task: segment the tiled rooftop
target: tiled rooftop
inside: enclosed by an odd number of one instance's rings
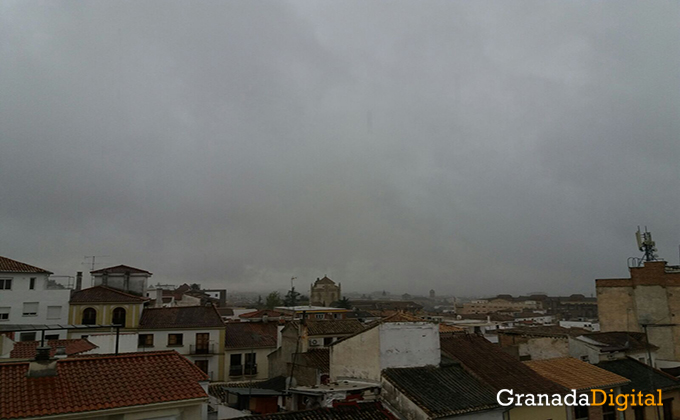
[[[142,303],[147,301],[150,299],[128,293],[109,287],[100,285],[74,292],[71,296],[70,303],[82,304],[83,303]]]
[[[8,258],[0,256],[0,272],[12,272],[35,273],[43,273],[52,274],[52,273],[44,269],[33,266]]]
[[[514,389],[515,393],[532,394],[546,393],[551,394],[563,394],[567,390],[558,384],[547,379],[535,372],[530,368],[481,336],[464,334],[454,334],[440,337],[441,350],[444,356],[460,362],[465,369],[498,391],[502,389]]]
[[[29,362],[0,363],[0,418],[6,419],[82,413],[98,410],[204,398],[208,398],[198,381],[207,381],[207,376],[188,360],[173,351],[165,352],[131,353],[114,356],[92,356],[61,359],[57,361],[57,377],[26,378]]]
[[[383,371],[383,376],[403,394],[425,412],[429,418],[434,419],[496,408],[498,407],[495,390],[489,386],[481,382],[465,371],[461,366],[435,367],[399,368],[387,369]]]
[[[569,389],[584,390],[596,388],[606,388],[625,385],[631,381],[626,378],[591,364],[570,357],[541,360],[529,361],[523,362],[529,367],[540,375]]]
[[[128,266],[124,265],[119,265],[117,266],[109,267],[91,271],[92,274],[105,273],[103,272],[114,273],[125,273],[127,272],[139,274],[146,274],[150,275],[153,274],[148,271]]]
[[[625,350],[632,350],[634,351],[647,349],[647,342],[644,333],[638,332],[614,331],[609,332],[589,332],[582,335],[586,338],[598,342],[604,351]],[[653,350],[659,349],[654,344],[649,344],[649,348]]]
[[[225,348],[229,349],[246,348],[259,348],[276,347],[277,341],[277,322],[231,322],[225,324],[226,331],[225,342]]]
[[[313,348],[304,353],[297,353],[298,357],[299,357],[303,360],[297,359],[301,364],[310,367],[315,368],[319,370],[323,373],[328,373],[330,365],[329,348]]]
[[[51,356],[54,356],[58,347],[65,347],[65,351],[68,356],[86,352],[98,347],[85,339],[65,339],[63,340],[50,340],[46,342],[46,345],[52,347]],[[36,353],[36,348],[40,345],[40,341],[26,341],[24,342],[16,342],[10,354],[10,358],[23,359],[30,359],[35,357]]]
[[[362,331],[364,327],[362,323],[356,319],[321,320],[311,320],[307,319],[306,323],[309,336],[325,335],[352,334]],[[292,323],[297,325],[297,321]]]
[[[241,417],[232,420],[333,420],[397,420],[394,416],[379,403],[361,403],[359,404],[338,406],[334,408],[323,408],[311,410],[295,411],[277,413],[265,415]]]
[[[566,328],[556,325],[551,326],[519,327],[508,329],[504,329],[498,330],[498,334],[516,335],[538,337],[559,337],[563,338],[574,337],[592,332],[587,330],[579,328]]]
[[[247,319],[256,318],[261,318],[264,316],[271,318],[278,318],[285,315],[281,312],[273,310],[263,309],[264,310],[259,310],[251,312],[245,313],[238,316],[241,318]]]
[[[647,392],[658,389],[676,389],[680,388],[680,380],[670,375],[631,358],[602,362],[595,365],[598,367],[613,373],[627,378],[632,381],[627,385],[622,386],[622,393],[632,393],[634,388],[637,391]]]
[[[224,326],[224,322],[214,306],[204,306],[173,307],[163,308],[147,308],[143,310],[139,325],[140,329],[188,328],[220,328]]]

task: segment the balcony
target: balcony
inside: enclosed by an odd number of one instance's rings
[[[202,345],[190,345],[190,354],[193,355],[211,355],[215,354],[215,344],[204,344]]]
[[[243,365],[230,365],[229,370],[229,376],[241,376],[243,375],[244,367]]]
[[[253,365],[248,364],[244,365],[231,365],[229,368],[229,376],[235,377],[244,376],[242,375],[251,376],[257,375],[258,370],[257,369],[257,364]]]
[[[245,365],[244,374],[247,375],[257,375],[257,364],[251,365],[247,364]]]

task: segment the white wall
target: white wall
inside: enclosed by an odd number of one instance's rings
[[[4,279],[11,278],[12,282],[11,290],[0,290],[0,308],[9,308],[9,319],[0,321],[0,323],[21,325],[32,324],[68,324],[68,302],[70,298],[70,289],[47,289],[48,274],[42,273],[0,273],[0,278]],[[23,316],[24,303],[37,302],[38,306],[37,315]],[[59,316],[47,318],[49,306],[60,307]],[[66,338],[67,330],[56,330],[45,332],[50,335],[59,335],[59,338]],[[30,278],[36,278],[34,291],[29,288]],[[40,331],[36,335],[36,339],[40,339]],[[15,339],[19,340],[18,332]]]
[[[426,322],[405,322],[403,323],[385,323],[380,326],[380,369],[407,367],[419,367],[429,365],[439,365],[441,358],[439,335],[439,328],[437,324]]]
[[[98,347],[86,353],[89,354],[108,354],[115,353],[116,337],[116,333],[107,333],[87,334],[87,331],[81,331],[82,335],[89,335],[86,339]],[[138,337],[137,333],[124,332],[126,333],[120,333],[118,353],[138,352]]]
[[[203,330],[199,329],[156,330],[144,330],[140,329],[137,334],[154,334],[154,343],[153,347],[138,347],[137,350],[141,352],[148,351],[174,350],[183,355],[193,362],[196,360],[208,360],[208,372],[212,372],[212,376],[213,380],[221,380],[218,378],[219,372],[219,360],[223,355],[218,354],[220,349],[219,341],[220,337],[220,333],[219,329],[207,329]],[[209,343],[214,351],[212,354],[206,354],[190,355],[191,346],[196,344],[196,333],[210,333]],[[183,344],[180,346],[168,346],[168,336],[171,334],[183,334]]]

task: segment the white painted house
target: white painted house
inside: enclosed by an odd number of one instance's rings
[[[4,257],[0,256],[0,325],[26,325],[67,324],[70,293],[70,289],[49,279],[52,272]],[[14,341],[29,341],[40,339],[40,332],[34,331],[24,331],[15,334]],[[45,339],[66,339],[66,330],[46,331]]]

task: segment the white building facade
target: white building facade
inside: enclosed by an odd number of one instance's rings
[[[0,325],[45,325],[68,324],[68,310],[71,289],[50,280],[52,272],[4,257],[0,257]],[[15,333],[14,341],[27,341],[38,340],[42,337],[39,331],[24,331]],[[45,339],[65,339],[67,330],[55,330],[45,332]]]

